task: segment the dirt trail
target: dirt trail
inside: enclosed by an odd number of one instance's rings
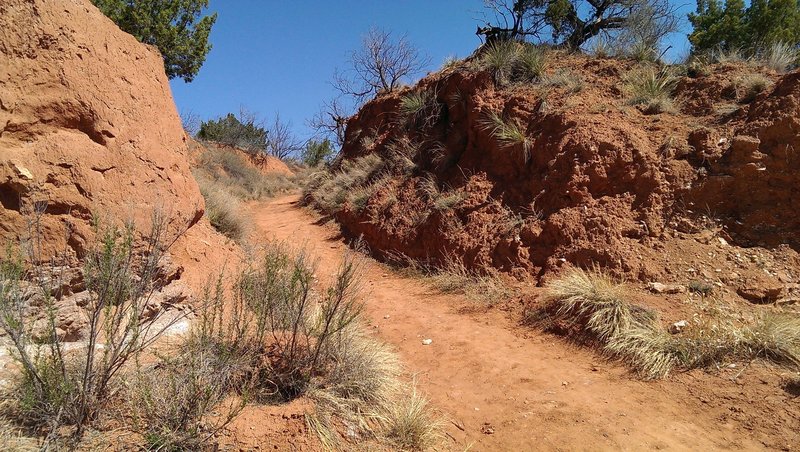
[[[464,301],[455,297],[439,295],[420,281],[397,276],[371,261],[365,272],[367,315],[375,334],[395,347],[409,372],[415,374],[420,387],[446,418],[447,443],[453,450],[628,450],[665,449],[669,450],[762,449],[763,445],[749,437],[745,430],[721,420],[674,382],[638,382],[622,368],[588,352],[548,336],[524,332],[499,312],[470,314]],[[305,245],[319,260],[319,273],[324,276],[335,271],[347,246],[333,227],[319,225],[318,219],[298,206],[296,196],[289,196],[250,206],[257,231],[264,239],[275,238]],[[421,345],[424,338],[432,338],[432,345]]]

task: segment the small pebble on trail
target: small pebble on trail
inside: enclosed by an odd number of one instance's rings
[[[428,345],[432,344],[432,339],[424,339],[423,341],[422,339],[422,344],[424,345]]]

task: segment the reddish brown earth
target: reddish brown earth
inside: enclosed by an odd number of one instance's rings
[[[531,83],[499,87],[488,72],[471,69],[470,62],[429,75],[414,87],[380,96],[367,104],[349,121],[343,153],[345,162],[375,152],[388,162],[398,157],[393,144],[409,139],[416,147],[407,153],[413,167],[388,170],[363,207],[347,202],[335,216],[352,238],[361,235],[377,254],[400,254],[437,263],[450,254],[461,258],[467,266],[479,269],[499,269],[523,279],[533,276],[542,282],[566,265],[606,267],[618,275],[639,280],[686,283],[693,279],[725,285],[732,292],[763,292],[764,287],[777,287],[780,293],[768,298],[796,298],[800,228],[797,218],[800,163],[795,150],[800,148],[800,72],[783,75],[746,65],[714,65],[705,76],[678,78],[675,113],[649,114],[628,104],[625,79],[638,66],[636,62],[551,53],[547,76],[569,73],[583,81],[581,90]],[[530,140],[530,159],[526,161],[521,144],[502,145],[484,125],[491,111],[518,122]],[[431,125],[400,114],[401,99],[412,92],[427,92],[434,96],[441,114]],[[739,81],[748,74],[761,74],[775,83],[748,104]],[[464,199],[445,210],[434,208],[423,186],[432,179],[442,193],[456,193]],[[762,270],[743,255],[769,253],[780,268]],[[714,246],[719,237],[726,241],[719,247]]]
[[[800,398],[781,387],[781,371],[759,364],[711,372],[693,371],[655,382],[640,382],[623,367],[555,337],[519,326],[520,302],[512,301],[493,309],[472,305],[460,298],[438,294],[420,280],[399,277],[375,261],[365,268],[366,313],[374,334],[395,347],[407,369],[440,412],[446,434],[441,446],[448,450],[632,450],[655,449],[678,450],[748,450],[771,449],[796,450],[800,440]],[[286,197],[251,206],[251,215],[265,238],[304,244],[319,260],[318,273],[322,279],[334,273],[347,246],[339,228],[321,224],[319,217],[299,207],[297,197]],[[523,285],[526,300],[539,298],[541,289]],[[648,301],[668,305],[679,296]],[[276,428],[271,422],[263,427],[268,433]],[[430,346],[421,345],[425,338],[434,340]]]
[[[212,142],[199,142],[190,138],[189,141],[189,152],[190,162],[194,165],[205,150],[213,152],[226,152],[233,153],[242,157],[251,165],[265,175],[272,175],[277,174],[287,176],[291,176],[295,174],[286,163],[279,159],[263,153],[253,153],[237,148]]]
[[[60,327],[66,340],[79,340],[85,321],[75,303],[83,289],[80,261],[94,240],[93,216],[106,226],[133,221],[141,233],[149,233],[152,212],[160,210],[168,221],[168,240],[182,234],[163,263],[167,286],[155,298],[169,306],[186,301],[192,290],[205,284],[209,272],[219,267],[208,267],[203,259],[210,257],[218,262],[233,258],[236,249],[215,232],[204,218],[204,201],[188,166],[186,138],[171,94],[159,51],[143,45],[115,25],[87,0],[53,1],[29,0],[8,0],[0,3],[0,239],[5,244],[15,244],[32,236],[28,226],[35,210],[41,210],[39,238],[43,247],[40,258],[46,260],[60,253],[67,268],[63,299],[58,301]]]

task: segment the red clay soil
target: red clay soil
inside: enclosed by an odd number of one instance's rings
[[[532,276],[542,282],[566,265],[606,267],[616,274],[641,281],[686,282],[690,277],[718,284],[720,275],[731,280],[731,292],[759,277],[768,286],[781,286],[781,298],[793,291],[800,272],[797,254],[800,225],[796,188],[800,182],[800,163],[795,150],[800,148],[800,72],[784,75],[745,65],[714,65],[708,75],[678,77],[675,111],[652,115],[628,103],[626,80],[639,63],[550,52],[547,77],[581,79],[580,88],[546,81],[500,87],[489,72],[472,69],[469,62],[429,75],[416,86],[377,97],[349,121],[342,159],[349,162],[374,152],[387,162],[397,158],[397,144],[405,140],[413,144],[407,152],[412,168],[386,170],[372,179],[380,182],[361,206],[349,201],[334,215],[350,237],[362,236],[377,255],[400,253],[412,258],[437,262],[454,255],[475,269],[499,269],[524,279]],[[485,124],[492,112],[519,123],[530,141],[529,160],[521,144],[502,144]],[[736,260],[729,262],[730,272],[714,258],[693,266],[695,275],[680,274],[675,264],[715,250],[693,244],[722,238]],[[431,122],[401,114],[402,98],[412,92],[425,92],[434,97],[439,113]],[[740,256],[752,253],[769,253],[782,263],[783,281],[775,271],[765,272]],[[774,83],[751,101],[743,90],[743,79],[755,73]],[[437,208],[423,186],[432,181],[442,193],[455,194],[460,200],[448,209]]]
[[[288,176],[295,175],[286,163],[279,159],[263,153],[254,153],[246,151],[242,149],[213,142],[200,142],[190,138],[189,141],[189,150],[190,162],[193,166],[202,153],[206,151],[215,152],[229,152],[241,156],[248,164],[257,169],[264,175],[277,174]]]
[[[800,400],[796,394],[780,389],[781,372],[761,364],[710,372],[696,371],[675,375],[664,381],[646,382],[637,380],[624,367],[557,338],[520,326],[516,318],[518,303],[501,304],[501,309],[487,309],[470,304],[457,297],[439,295],[419,280],[400,277],[373,261],[365,268],[366,314],[376,336],[396,347],[406,368],[442,415],[446,434],[441,447],[447,450],[631,450],[654,449],[679,450],[749,450],[772,449],[796,450],[800,441]],[[322,225],[318,217],[298,207],[298,197],[284,197],[251,206],[251,216],[265,238],[304,244],[319,260],[317,272],[323,279],[334,273],[347,246],[338,227]],[[528,286],[526,298],[538,299],[541,289]],[[422,345],[422,339],[432,339],[432,345]]]

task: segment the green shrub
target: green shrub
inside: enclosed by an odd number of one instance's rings
[[[238,117],[232,113],[219,118],[201,122],[197,138],[202,140],[211,141],[245,150],[251,152],[265,152],[267,145],[267,131],[261,124],[257,123],[255,116],[242,111]]]
[[[181,319],[182,315],[166,317],[164,308],[148,316],[152,295],[161,287],[161,261],[166,248],[166,220],[155,212],[152,220],[150,233],[143,238],[144,249],[136,250],[133,226],[129,224],[122,228],[111,226],[96,229],[97,239],[85,256],[83,279],[88,298],[82,306],[88,322],[86,348],[68,351],[56,333],[55,289],[59,282],[47,274],[46,264],[24,268],[23,261],[6,258],[0,266],[0,327],[12,341],[15,355],[20,364],[20,372],[8,393],[21,419],[57,437],[62,426],[74,426],[74,438],[80,440],[86,428],[108,411],[110,398],[119,388],[122,369],[152,344],[169,328]],[[30,292],[22,287],[37,287],[46,317],[46,329],[39,344],[33,340],[32,329],[36,313],[27,308]],[[29,249],[28,262],[57,262],[56,258],[44,260],[37,249]],[[30,243],[39,243],[38,238],[33,237]]]
[[[313,168],[329,162],[332,157],[334,156],[335,152],[329,139],[325,139],[321,141],[312,140],[307,143],[301,155],[301,161],[306,165]]]

